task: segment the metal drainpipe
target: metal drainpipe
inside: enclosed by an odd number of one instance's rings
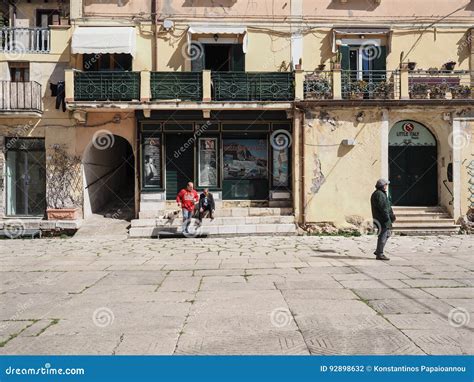
[[[158,52],[157,51],[157,8],[156,4],[158,0],[151,0],[151,7],[152,29],[152,71],[156,71],[157,69],[157,56]]]
[[[295,104],[294,111],[300,112],[300,118],[299,129],[301,129],[300,150],[301,155],[300,162],[301,173],[300,175],[301,179],[300,192],[300,214],[302,218],[301,221],[303,225],[306,224],[306,205],[305,182],[305,135],[304,130],[305,114],[303,110],[299,108]]]

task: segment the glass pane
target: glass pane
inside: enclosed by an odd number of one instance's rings
[[[263,139],[224,139],[223,144],[224,168],[224,179],[268,179],[268,160],[267,141]]]
[[[161,145],[159,137],[145,137],[143,144],[143,187],[161,187]]]
[[[273,149],[273,168],[272,187],[289,187],[289,164],[288,160],[289,154],[289,148],[278,150]]]
[[[45,197],[46,193],[45,158],[45,152],[43,151],[24,152],[27,159],[27,176],[25,180],[27,182],[26,186],[27,198],[27,215],[43,215],[46,207],[46,202]]]
[[[217,157],[217,138],[199,138],[199,187],[217,187],[218,185],[217,172],[218,174]]]

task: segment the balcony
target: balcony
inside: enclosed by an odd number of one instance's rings
[[[35,114],[42,114],[42,88],[40,84],[34,81],[28,82],[22,82],[0,81],[0,114],[13,114],[22,113],[26,114],[30,113]]]
[[[151,100],[173,100],[194,101],[198,101],[202,100],[203,89],[202,84],[202,74],[198,72],[151,72]]]
[[[84,72],[74,71],[74,100],[81,101],[127,101],[140,100],[140,72],[134,72],[115,71],[93,72]]]
[[[289,101],[294,99],[294,84],[293,73],[289,72],[263,73],[265,72],[213,72],[211,75],[213,90],[213,95],[212,99],[216,101]]]
[[[0,52],[7,53],[48,53],[51,48],[51,34],[49,28],[27,28],[3,27],[0,30]]]
[[[406,67],[395,70],[383,71],[344,71],[340,70],[305,72],[298,70],[294,72],[263,72],[257,73],[235,72],[148,72],[90,72],[66,71],[66,99],[67,103],[84,101],[89,102],[105,102],[112,101],[125,102],[135,101],[131,109],[169,109],[170,107],[208,110],[210,106],[222,108],[239,108],[239,103],[254,103],[253,107],[259,108],[289,109],[292,101],[355,103],[363,103],[367,104],[411,102],[418,103],[425,101],[434,102],[467,102],[472,99],[472,91],[474,87],[474,72],[465,71],[411,72]],[[140,100],[140,106],[134,105]]]

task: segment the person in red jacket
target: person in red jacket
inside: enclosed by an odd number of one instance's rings
[[[176,200],[178,207],[182,208],[184,228],[184,233],[189,233],[188,229],[191,222],[191,220],[195,208],[195,204],[200,200],[198,194],[194,188],[193,183],[189,182],[186,188],[181,190],[178,194]]]

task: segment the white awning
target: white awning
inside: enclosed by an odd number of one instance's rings
[[[75,29],[72,38],[71,50],[73,54],[118,53],[125,53],[135,56],[136,44],[136,35],[134,27],[90,27],[80,26]]]
[[[364,36],[368,35],[372,37],[375,36],[382,36],[386,35],[390,36],[391,32],[391,28],[381,27],[367,27],[353,28],[335,27],[332,31],[332,52],[335,53],[337,52],[337,46],[336,41],[338,36],[342,35],[355,36],[364,35]]]
[[[219,35],[243,35],[243,52],[245,53],[247,52],[248,40],[247,28],[240,26],[197,26],[193,25],[188,28],[187,36],[188,40],[188,46],[192,41],[192,34],[201,34],[208,35],[212,36],[216,34]]]

